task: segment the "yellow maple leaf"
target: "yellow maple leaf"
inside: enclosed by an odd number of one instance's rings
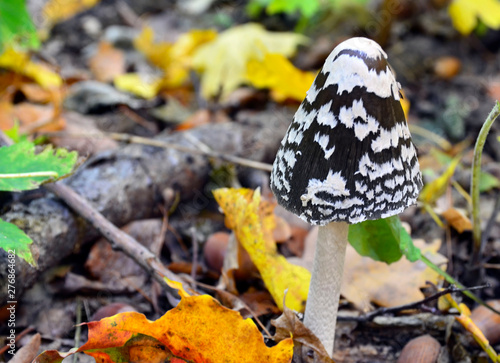
[[[297,46],[306,42],[307,38],[301,35],[283,32],[279,33],[266,31],[261,25],[250,23],[229,29],[223,32],[214,40],[200,47],[193,56],[193,67],[201,73],[201,85],[203,97],[210,98],[219,95],[223,98],[247,80],[247,63],[252,60],[263,60],[266,53],[272,52],[288,57],[294,54]]]
[[[273,53],[266,53],[263,60],[251,59],[247,65],[246,79],[256,88],[267,88],[271,89],[273,99],[279,103],[289,98],[302,101],[315,78],[316,74],[312,72],[307,72],[297,69],[286,57],[281,54]]]
[[[63,83],[61,78],[59,75],[43,65],[32,61],[27,53],[15,50],[15,49],[11,47],[6,49],[0,56],[0,68],[8,69],[32,79],[44,88],[60,87]]]
[[[100,0],[49,0],[44,6],[42,11],[44,18],[46,24],[51,25],[67,19],[73,16],[78,13],[88,9],[96,5]]]
[[[275,224],[274,214],[269,214],[269,209],[261,199],[259,190],[254,191],[247,189],[220,188],[213,192],[216,200],[222,209],[226,217],[226,226],[234,230],[238,240],[248,253],[259,271],[264,282],[278,307],[283,311],[283,300],[285,292],[288,288],[286,299],[286,306],[297,311],[304,311],[311,276],[308,270],[300,266],[294,265],[287,261],[285,257],[277,252],[276,245],[272,238],[272,228]]]
[[[453,22],[453,26],[461,33],[465,35],[470,34],[475,28],[479,18],[487,27],[494,29],[500,29],[500,1],[496,0],[454,0],[449,6],[448,10]]]
[[[174,88],[182,86],[189,77],[189,71],[191,67],[192,58],[193,54],[198,47],[214,39],[218,34],[212,30],[192,30],[180,36],[175,43],[163,42],[155,42],[153,29],[145,26],[139,36],[135,39],[134,44],[136,48],[144,54],[151,63],[163,71],[163,75],[160,88]]]

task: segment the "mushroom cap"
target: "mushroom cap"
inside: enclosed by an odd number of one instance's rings
[[[334,221],[344,221],[352,224],[396,215],[415,203],[423,185],[416,153],[400,101],[400,85],[387,61],[387,55],[377,43],[367,38],[351,38],[339,44],[328,57],[295,115],[282,142],[273,165],[271,176],[271,187],[279,204],[311,224],[324,225]]]

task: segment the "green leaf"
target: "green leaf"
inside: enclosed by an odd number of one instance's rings
[[[307,1],[299,0],[272,0],[267,7],[267,12],[271,15],[284,12],[284,13],[291,14],[295,13],[297,11],[301,13],[304,17],[309,18],[313,16],[318,10],[320,5],[318,0],[311,0]]]
[[[19,123],[16,119],[14,126],[10,129],[4,130],[5,135],[9,137],[14,143],[18,143],[22,141],[27,141],[28,139],[26,135],[22,134],[19,133]]]
[[[23,231],[13,224],[4,221],[0,219],[0,248],[4,249],[7,253],[13,253],[19,257],[23,259],[31,265],[36,267],[36,263],[34,260],[30,250],[29,246],[32,242],[31,238],[24,233]]]
[[[37,48],[39,45],[35,27],[26,9],[25,0],[0,0],[0,52],[2,51],[2,47],[12,42],[24,47]]]
[[[480,192],[486,192],[494,188],[499,188],[500,186],[500,181],[498,178],[487,172],[482,172],[481,170],[480,174],[479,183],[479,188]]]
[[[0,148],[0,190],[7,191],[17,191],[35,189],[42,183],[47,181],[52,178],[60,178],[71,172],[77,160],[77,153],[68,151],[60,148],[55,150],[50,146],[46,147],[41,153],[35,155],[35,147],[33,143],[27,141],[23,141],[13,145]],[[45,176],[34,176],[33,173],[45,173]]]
[[[402,227],[399,219],[396,215],[390,218],[375,220],[371,220],[349,226],[349,231],[348,238],[349,242],[360,255],[370,257],[375,260],[385,262],[389,264],[397,261],[403,256],[400,249],[401,231]]]

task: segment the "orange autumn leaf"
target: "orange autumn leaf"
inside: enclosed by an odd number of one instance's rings
[[[279,308],[283,311],[283,301],[287,288],[286,304],[289,308],[298,311],[303,311],[309,288],[310,272],[303,267],[291,264],[284,256],[278,253],[275,241],[272,236],[272,232],[276,224],[269,203],[261,200],[259,189],[255,191],[243,188],[238,189],[222,188],[213,192],[216,200],[222,209],[226,217],[226,226],[234,231],[238,240],[248,253],[259,271],[266,286]]]
[[[275,101],[282,102],[288,98],[293,99],[298,101],[302,101],[315,78],[316,74],[312,72],[307,72],[297,69],[286,57],[281,54],[273,53],[266,53],[263,60],[253,59],[247,63],[247,69],[246,78],[255,88],[269,88],[272,92],[272,96]]]
[[[169,362],[232,362],[245,363],[257,362],[284,363],[291,362],[293,351],[293,343],[291,337],[270,348],[265,345],[263,337],[251,319],[243,320],[238,312],[226,308],[209,295],[189,296],[184,292],[178,305],[169,311],[156,321],[150,321],[142,314],[135,312],[126,312],[95,322],[86,323],[89,329],[88,342],[78,349],[73,349],[66,353],[61,353],[54,350],[44,352],[35,359],[35,363],[61,362],[63,358],[78,352],[83,352],[94,357],[99,362],[124,362],[128,361]]]
[[[116,77],[124,73],[125,71],[125,60],[123,52],[120,50],[115,48],[108,42],[100,41],[97,52],[89,61],[89,66],[97,81],[106,82],[112,81]]]

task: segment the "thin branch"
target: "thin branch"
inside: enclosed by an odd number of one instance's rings
[[[118,228],[109,221],[84,198],[78,194],[71,188],[61,183],[44,185],[46,188],[57,196],[79,215],[87,221],[95,228],[112,244],[113,248],[124,252],[127,256],[131,258],[155,278],[163,288],[173,292],[175,290],[168,286],[164,279],[166,277],[171,280],[179,281],[179,278],[165,267],[155,254],[138,242],[132,237]]]
[[[490,287],[488,284],[484,285],[467,288],[458,288],[453,285],[426,298],[416,302],[388,308],[381,308],[357,317],[340,317],[339,315],[339,320],[363,322],[367,322],[371,321],[376,317],[381,315],[398,313],[405,310],[409,310],[421,308],[427,303],[438,299],[442,296],[453,293],[478,290]]]
[[[207,156],[243,166],[266,171],[272,171],[272,166],[273,165],[248,159],[204,149],[202,150],[154,139],[121,133],[82,133],[52,132],[47,132],[42,135],[61,137],[64,136],[79,138],[110,138],[114,140],[129,143],[141,144],[151,146],[175,150],[192,154]]]

